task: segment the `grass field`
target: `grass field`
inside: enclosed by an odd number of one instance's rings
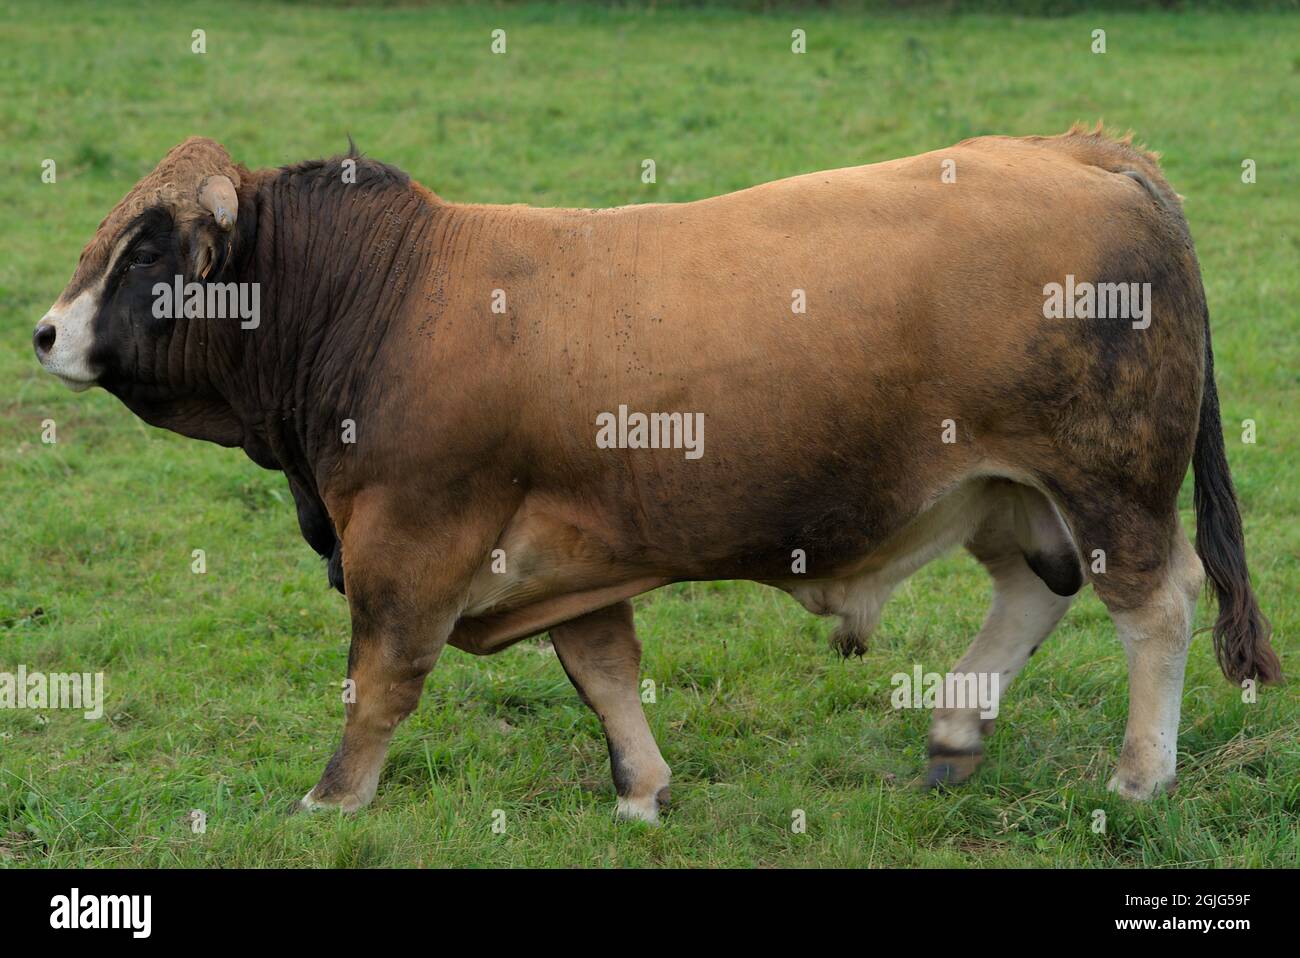
[[[1082,118],[1138,131],[1184,196],[1208,288],[1224,422],[1257,588],[1289,671],[1299,670],[1300,434],[1300,172],[1300,19],[1281,15],[1121,15],[1040,20],[701,11],[617,12],[545,6],[371,10],[223,3],[189,16],[161,4],[0,4],[0,172],[0,333],[0,669],[105,672],[108,706],[99,722],[65,711],[0,711],[0,865],[371,866],[394,865],[1295,866],[1300,848],[1300,707],[1293,686],[1266,691],[1251,705],[1221,677],[1204,634],[1195,640],[1188,669],[1177,792],[1141,807],[1106,793],[1128,711],[1124,654],[1100,602],[1088,591],[1009,693],[985,765],[970,784],[943,795],[921,790],[928,713],[890,708],[891,673],[951,666],[980,625],[990,594],[983,571],[962,553],[934,562],[895,595],[866,658],[841,662],[825,642],[831,626],[777,593],[739,582],[676,586],[637,600],[645,672],[659,687],[648,717],[674,775],[674,806],[663,828],[615,823],[604,739],[544,641],[530,641],[492,659],[445,653],[416,714],[399,730],[375,804],[356,817],[284,815],[317,778],[342,729],[338,685],[347,668],[348,610],[299,534],[285,481],[232,452],[148,428],[102,390],[74,396],[37,367],[30,330],[57,296],[100,218],[171,146],[192,133],[215,137],[250,168],[341,152],[347,137],[453,200],[584,206],[694,199],[793,174],[908,155],[983,133],[1055,133]],[[808,30],[808,53],[790,54],[792,28]],[[507,30],[508,54],[488,50],[494,28]],[[1095,27],[1107,29],[1106,54],[1089,52]],[[640,183],[645,157],[657,162],[658,184]],[[207,550],[207,574],[190,572],[194,548]],[[206,29],[207,53],[190,53],[194,28]],[[1256,420],[1258,442],[1240,442],[1243,419]],[[43,159],[57,161],[57,183],[41,183]],[[1257,161],[1258,182],[1242,184],[1244,158]],[[791,831],[792,810],[806,810],[807,833]],[[206,833],[188,827],[192,808],[206,813]],[[57,423],[57,444],[40,440],[45,419]],[[492,832],[493,809],[506,811],[505,834]],[[1090,829],[1095,808],[1107,812],[1105,833]]]

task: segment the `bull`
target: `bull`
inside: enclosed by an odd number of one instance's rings
[[[1057,137],[982,137],[911,158],[795,177],[696,202],[590,210],[448,203],[395,168],[357,155],[249,171],[210,138],[183,141],[107,215],[33,339],[41,365],[73,389],[102,386],[147,423],[232,448],[287,477],[302,532],[351,608],[350,702],[340,745],[300,807],[356,810],[373,799],[394,728],[413,710],[444,647],[485,655],[546,631],[575,689],[603,722],[620,816],[656,822],[671,779],[637,697],[640,654],[630,599],[672,582],[744,578],[784,590],[814,613],[839,617],[831,642],[844,655],[862,651],[892,590],[941,551],[963,545],[992,576],[993,606],[955,672],[995,676],[1000,696],[1089,581],[1111,615],[1129,662],[1129,718],[1111,789],[1141,800],[1173,784],[1182,689],[1197,596],[1207,575],[1220,604],[1212,641],[1227,678],[1279,681],[1281,669],[1249,580],[1239,512],[1224,451],[1205,296],[1183,208],[1151,154],[1101,131],[1077,127]],[[979,765],[989,724],[970,703],[942,702],[931,719],[928,782],[959,783]],[[166,290],[231,283],[258,291],[259,317],[235,317],[156,307]],[[1196,549],[1181,530],[1176,497],[1190,461],[1195,477]]]

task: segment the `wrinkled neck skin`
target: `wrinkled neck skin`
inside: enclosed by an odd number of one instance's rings
[[[239,207],[232,259],[219,281],[258,284],[260,310],[256,329],[242,329],[239,319],[184,320],[168,349],[171,368],[182,356],[184,386],[157,400],[152,389],[127,389],[117,394],[131,409],[151,424],[226,446],[240,446],[257,465],[286,472],[305,539],[330,562],[330,582],[343,591],[338,541],[318,491],[342,455],[344,425],[365,398],[384,388],[371,361],[408,293],[409,277],[418,277],[431,255],[435,225],[446,208],[431,194],[413,184],[382,179],[343,186],[336,166],[316,169],[260,170],[246,175],[239,191]]]

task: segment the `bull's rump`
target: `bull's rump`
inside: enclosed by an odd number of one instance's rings
[[[1185,370],[1199,361],[1198,317],[1175,318],[1140,336],[1123,320],[1090,330],[1042,315],[1046,283],[1149,278],[1152,247],[1171,246],[1151,196],[1134,180],[1081,160],[1058,142],[987,138],[912,158],[797,177],[694,203],[601,211],[511,210],[519,227],[484,254],[488,275],[508,274],[516,318],[508,351],[517,374],[520,432],[552,445],[531,450],[533,488],[558,490],[603,512],[611,543],[631,562],[681,576],[768,578],[788,571],[792,550],[804,549],[816,571],[834,570],[865,556],[954,483],[977,471],[1033,474],[1062,456],[1062,437],[1104,438],[1116,423],[1109,406],[1121,388],[1128,416],[1152,397],[1135,394],[1129,380],[1149,373],[1152,392],[1180,388],[1193,409],[1198,392],[1195,376],[1164,384],[1150,356]],[[703,414],[703,456],[689,459],[680,449],[598,449],[598,415],[630,412]],[[1170,249],[1156,258],[1179,273],[1182,251]],[[944,160],[955,161],[956,182],[944,182]]]

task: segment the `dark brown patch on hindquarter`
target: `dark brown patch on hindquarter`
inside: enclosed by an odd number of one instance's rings
[[[1067,273],[1074,276],[1076,285],[1151,284],[1152,312],[1149,329],[1133,329],[1133,317],[1099,318],[1045,318],[1039,311],[1019,327],[1022,354],[1007,359],[998,385],[1006,389],[1006,398],[1024,408],[1021,425],[1047,426],[1047,436],[1060,445],[1089,441],[1107,446],[1108,452],[1123,453],[1145,445],[1168,420],[1156,415],[1181,395],[1180,409],[1198,407],[1203,358],[1201,318],[1204,303],[1198,266],[1183,219],[1140,198],[1126,197],[1119,204],[1109,203],[1092,213],[1106,222],[1094,235],[1064,237],[1060,249],[1032,263],[1032,285],[1047,281],[1065,283]],[[1133,429],[1148,433],[1134,443]],[[1035,294],[1039,308],[1047,297]]]
[[[1092,578],[1103,598],[1114,605],[1136,604],[1149,592],[1150,576],[1164,566],[1172,536],[1178,490],[1190,461],[1198,425],[1203,373],[1203,293],[1194,253],[1175,224],[1150,224],[1151,218],[1169,214],[1153,209],[1143,216],[1144,227],[1119,231],[1124,241],[1101,253],[1092,283],[1150,283],[1150,327],[1135,330],[1132,318],[1044,320],[1025,350],[1033,372],[1019,389],[1028,413],[1048,442],[1023,444],[1019,464],[1030,468],[1075,529],[1085,567],[1096,549],[1106,552],[1107,573]]]

